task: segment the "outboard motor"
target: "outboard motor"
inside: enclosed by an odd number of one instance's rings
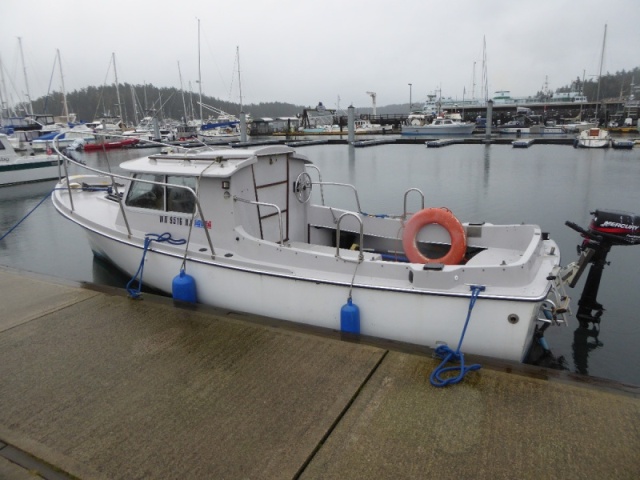
[[[607,210],[597,210],[591,213],[593,217],[587,230],[567,220],[566,225],[580,233],[585,240],[577,248],[580,259],[566,267],[563,278],[570,287],[574,287],[586,267],[590,263],[591,267],[580,299],[578,303],[579,308],[576,315],[582,326],[586,326],[590,323],[599,323],[604,308],[597,300],[597,295],[604,267],[607,263],[606,258],[612,246],[640,244],[640,216],[626,212]]]

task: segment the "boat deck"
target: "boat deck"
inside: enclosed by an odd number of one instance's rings
[[[638,419],[640,415],[640,388],[538,367],[468,357],[467,363],[480,361],[484,368],[469,374],[461,384],[439,389],[429,385],[429,375],[438,363],[425,348],[341,338],[339,333],[288,324],[201,307],[176,307],[172,300],[146,294],[141,302],[128,299],[121,289],[71,284],[0,268],[0,298],[4,311],[0,319],[0,363],[4,372],[0,384],[0,478],[32,478],[36,471],[48,479],[83,478],[296,478],[307,479],[382,478],[610,478],[640,478]]]

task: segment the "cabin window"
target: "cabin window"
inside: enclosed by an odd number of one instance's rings
[[[135,179],[159,182],[164,182],[164,175],[141,174],[135,176],[127,195],[126,206],[152,209],[165,211],[165,186],[138,181]]]
[[[171,185],[180,185],[188,187],[195,191],[196,189],[196,177],[174,176],[168,176],[167,179],[168,186],[166,187],[167,193],[167,210],[172,212],[187,213],[192,214],[195,209],[195,200],[192,193],[185,189],[173,186]]]

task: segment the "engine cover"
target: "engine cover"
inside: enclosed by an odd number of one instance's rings
[[[627,212],[608,210],[596,210],[593,214],[592,220],[589,226],[589,230],[597,234],[599,233],[606,234],[606,238],[614,244],[623,245],[636,244],[640,244],[640,217],[634,214]]]

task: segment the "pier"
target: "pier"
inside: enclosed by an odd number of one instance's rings
[[[206,307],[175,304],[171,299],[145,294],[142,300],[130,300],[122,289],[77,284],[0,268],[0,296],[4,310],[0,323],[0,364],[4,370],[0,384],[0,478],[27,479],[37,474],[46,479],[213,478],[280,478],[303,479],[386,478],[420,479],[431,478],[640,478],[638,422],[640,415],[640,388],[544,368],[469,356],[466,362],[484,365],[457,385],[440,389],[429,385],[429,374],[439,363],[426,348],[360,338],[342,338],[338,332],[305,327]]]
[[[515,104],[505,104],[495,103],[492,108],[494,121],[503,124],[518,115],[518,107],[530,108],[533,114],[540,115],[546,120],[561,120],[567,118],[574,118],[580,115],[587,117],[595,116],[597,110],[600,119],[605,124],[613,117],[623,111],[625,106],[624,102],[617,99],[598,103],[594,102],[583,103],[567,102],[547,102]],[[395,131],[400,131],[402,125],[407,123],[409,114],[380,114],[376,115],[364,113],[357,115],[359,119],[368,120],[372,123],[384,126],[392,126]],[[458,106],[447,105],[442,109],[450,113],[455,112],[460,113],[464,121],[475,122],[477,117],[486,117],[487,111],[487,106],[464,106],[461,101]],[[346,132],[347,126],[347,115],[334,115],[334,123],[342,127]],[[626,129],[618,128],[623,134],[627,131],[637,131],[635,127]]]

